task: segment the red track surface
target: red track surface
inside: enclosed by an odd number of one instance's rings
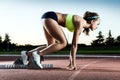
[[[66,67],[68,64],[68,58],[57,58],[53,57],[55,58],[46,58],[46,60],[42,63],[49,64],[53,64],[55,68],[51,69],[36,70],[32,69],[0,69],[0,80],[120,80],[120,58],[78,58],[77,60],[77,64],[78,70],[70,71],[66,69]],[[15,57],[6,57],[8,58],[3,57],[1,58],[0,56],[0,64],[12,64]]]

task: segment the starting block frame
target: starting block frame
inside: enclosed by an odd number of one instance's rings
[[[31,59],[30,57],[29,63],[27,65],[19,64],[14,64],[4,65],[0,65],[0,69],[41,69],[38,65],[37,66],[35,62],[32,57]],[[44,70],[45,69],[52,69],[53,68],[53,64],[42,64]]]
[[[41,69],[39,68],[38,67],[34,65],[35,66],[22,65],[18,65],[10,64],[8,65],[0,65],[0,69]],[[53,64],[42,64],[44,70],[45,69],[52,69],[53,68]]]

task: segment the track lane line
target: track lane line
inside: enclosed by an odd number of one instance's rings
[[[76,71],[67,79],[70,80],[74,80],[81,71],[87,67],[92,64],[94,64],[98,62],[98,60],[94,61],[89,62],[91,63],[86,64],[80,68],[81,69]]]

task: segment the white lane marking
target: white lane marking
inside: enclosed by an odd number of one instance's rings
[[[92,64],[97,63],[97,59],[96,61],[93,61],[81,67],[81,69],[74,72],[68,79],[69,80],[74,80],[81,71],[87,67]]]

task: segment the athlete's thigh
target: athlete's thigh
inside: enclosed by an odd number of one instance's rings
[[[45,36],[47,41],[48,45],[56,43],[55,42],[55,38],[50,35],[45,28],[46,27],[43,27]]]
[[[64,33],[60,25],[55,21],[51,19],[46,19],[44,22],[45,30],[46,28],[47,32],[57,40],[62,41],[60,42],[66,41],[66,38]]]

